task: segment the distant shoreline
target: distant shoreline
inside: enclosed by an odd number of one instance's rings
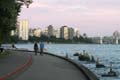
[[[93,45],[117,45],[115,44],[110,44],[102,43],[104,44],[92,43],[80,43],[76,42],[72,43],[61,43],[49,42],[43,42],[46,44],[83,44],[87,45],[85,44],[90,45],[88,44]],[[34,42],[17,42],[19,43],[14,43],[17,44],[34,44]],[[11,43],[4,43],[7,44],[13,44]],[[36,42],[39,43],[41,42]],[[116,44],[119,45],[120,45],[120,44]]]

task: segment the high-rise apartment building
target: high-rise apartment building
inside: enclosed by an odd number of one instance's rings
[[[80,31],[78,29],[74,29],[74,36],[78,38],[80,37]]]
[[[52,25],[50,25],[46,28],[48,28],[48,37],[50,37],[54,35],[54,29]]]
[[[33,32],[35,31],[33,29],[29,29],[29,36],[33,37],[34,36]]]
[[[71,40],[74,38],[74,29],[73,28],[69,28],[68,31],[70,41]]]
[[[62,38],[67,40],[68,38],[68,27],[66,26],[62,26],[60,29],[60,38]]]
[[[44,33],[42,33],[46,36],[48,36],[48,28],[46,26]]]
[[[18,36],[18,34],[19,22],[17,21],[16,25],[16,29],[11,31],[10,35],[13,36]]]
[[[33,35],[37,37],[41,37],[41,29],[39,28],[36,29],[34,29],[33,34]]]
[[[117,31],[116,30],[113,34],[114,39],[114,43],[117,44],[119,44],[119,32]]]
[[[60,29],[56,29],[55,31],[54,29],[54,35],[56,38],[60,38]]]
[[[28,20],[20,20],[19,22],[18,35],[21,40],[28,40],[28,36],[29,28],[29,24]]]
[[[16,30],[12,30],[10,35],[13,36],[17,36],[17,28]]]

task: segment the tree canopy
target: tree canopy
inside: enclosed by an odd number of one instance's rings
[[[0,0],[0,43],[2,43],[5,38],[10,34],[10,31],[15,29],[17,24],[17,17],[19,14],[21,8],[21,4],[15,2],[15,0]]]

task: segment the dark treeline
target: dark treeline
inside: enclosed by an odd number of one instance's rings
[[[33,37],[29,36],[29,40],[26,41],[22,40],[19,39],[18,36],[11,36],[8,41],[8,43],[21,43],[32,42],[30,43],[38,42],[42,42],[40,41],[45,42],[51,43],[49,42],[54,43],[93,43],[91,38],[86,38],[88,37],[85,38],[81,36],[79,37],[81,38],[74,37],[71,41],[70,39],[66,40],[61,38],[57,38],[54,36],[48,37],[44,35],[40,36],[42,37],[38,37],[32,36]]]
[[[17,24],[16,25],[17,21],[17,17],[19,14],[21,8],[21,4],[16,3],[15,0],[0,0],[0,43],[2,43],[9,40],[8,39],[8,38],[10,34],[10,31],[15,29]]]

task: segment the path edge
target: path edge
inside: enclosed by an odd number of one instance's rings
[[[29,67],[32,63],[32,55],[29,54],[29,56],[26,62],[27,63],[25,63],[20,66],[16,68],[12,71],[0,77],[0,80],[6,80],[15,75],[16,75],[25,69]],[[14,51],[15,51],[15,50],[14,49]]]
[[[49,55],[60,58],[69,62],[75,66],[84,74],[87,79],[88,80],[99,80],[99,79],[93,72],[83,65],[78,62],[71,59],[67,57],[61,56],[47,52],[45,52],[43,53]],[[24,51],[29,52],[33,52],[35,51],[25,50],[16,50],[19,51],[23,51],[26,52]],[[40,53],[39,51],[38,53]]]

